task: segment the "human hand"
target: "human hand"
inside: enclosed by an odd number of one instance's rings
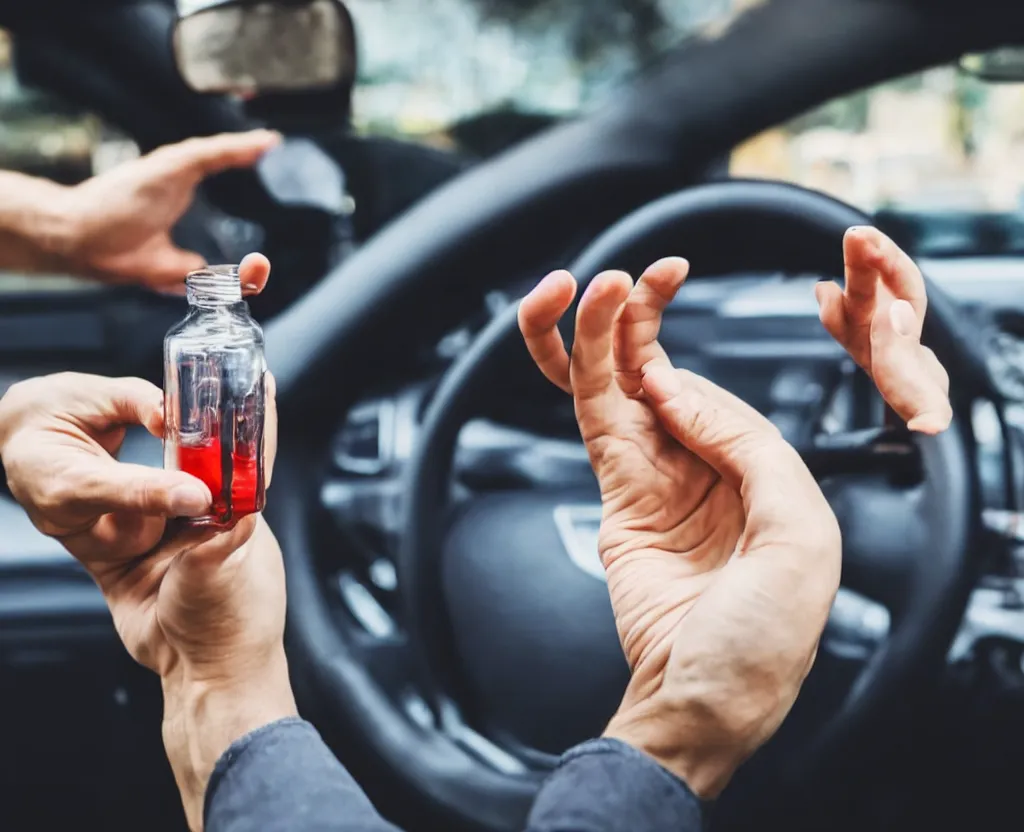
[[[605,732],[645,751],[706,799],[720,792],[738,765],[775,732],[792,705],[811,664],[839,582],[841,543],[837,521],[807,468],[770,422],[740,400],[701,377],[674,369],[657,339],[663,311],[687,277],[687,262],[672,258],[653,264],[635,285],[623,272],[606,272],[594,279],[579,304],[571,359],[555,327],[574,299],[576,283],[566,271],[549,275],[520,305],[519,321],[530,352],[546,377],[573,395],[579,426],[600,486],[603,507],[599,543],[618,631],[632,675],[621,706]]]
[[[850,228],[844,238],[845,290],[833,282],[820,282],[815,288],[823,326],[873,380],[884,399],[912,430],[930,434],[940,433],[948,427],[953,416],[949,398],[949,376],[933,352],[920,342],[927,301],[924,279],[914,261],[882,232],[870,227]]]
[[[62,192],[60,209],[65,230],[56,244],[69,272],[110,282],[139,284],[163,292],[184,293],[184,275],[207,265],[202,255],[178,248],[171,240],[170,231],[192,204],[197,186],[208,177],[231,168],[251,167],[269,150],[280,142],[280,135],[264,129],[188,140],[161,148],[141,158],[124,164]]]
[[[219,756],[236,739],[254,729],[295,712],[284,652],[285,580],[280,550],[269,527],[258,516],[245,517],[230,531],[188,530],[176,535],[170,518],[205,515],[213,499],[204,484],[188,474],[116,462],[127,425],[143,425],[157,438],[163,435],[163,398],[160,389],[143,380],[67,373],[24,381],[12,387],[0,402],[0,451],[11,491],[40,531],[57,539],[87,568],[107,600],[117,631],[131,656],[161,676],[165,699],[164,738],[193,830],[201,827],[202,799],[210,772]],[[268,374],[265,471],[269,488],[276,446],[276,414],[272,379]],[[241,278],[254,292],[264,288],[270,264],[259,254],[242,261]]]

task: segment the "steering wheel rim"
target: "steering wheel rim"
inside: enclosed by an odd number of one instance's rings
[[[334,629],[310,566],[312,557],[304,506],[294,501],[303,492],[300,466],[285,440],[279,460],[277,497],[268,511],[287,527],[290,607],[296,646],[318,670],[316,685],[341,697],[350,713],[377,721],[377,736],[365,737],[375,754],[408,785],[429,800],[449,807],[457,818],[488,829],[509,829],[523,814],[539,780],[533,772],[499,773],[439,740],[443,730],[425,737],[388,703]],[[523,350],[515,325],[515,309],[509,309],[492,322],[446,375],[429,408],[409,476],[411,491],[408,520],[398,563],[406,628],[421,648],[414,653],[427,658],[420,668],[435,713],[443,727],[446,705],[452,702],[448,680],[440,679],[435,668],[445,665],[442,635],[447,625],[439,614],[437,570],[443,512],[437,498],[446,493],[454,443],[480,385],[485,384],[491,357]],[[780,183],[731,181],[702,186],[671,195],[637,210],[604,233],[579,259],[572,270],[584,283],[605,267],[637,268],[631,258],[649,262],[649,247],[669,245],[668,251],[679,250],[683,224],[697,232],[702,224],[693,218],[739,219],[772,216],[798,229],[817,272],[839,272],[840,237],[847,227],[871,221],[857,210],[823,195]],[[946,521],[940,540],[947,544],[936,563],[933,551],[927,597],[935,615],[928,615],[929,651],[916,650],[916,659],[943,657],[962,614],[970,584],[968,543],[976,532],[976,491],[965,438],[961,431],[963,410],[959,407],[957,423],[946,435],[918,440],[923,466],[932,473],[956,471],[951,501],[961,507],[938,515]],[[965,338],[958,331],[953,305],[931,286],[931,302],[925,334],[957,383],[987,377]],[[861,685],[855,708],[873,714],[892,696],[878,696],[878,681]],[[904,679],[921,665],[904,654],[887,662]],[[861,717],[846,720],[846,730],[833,731],[824,746],[831,749],[865,720]],[[449,773],[442,778],[424,761],[433,755]]]
[[[975,512],[969,453],[958,420],[941,436],[916,438],[927,483],[943,483],[932,497],[931,522],[922,551],[928,552],[927,568],[915,570],[907,604],[884,646],[871,659],[840,712],[816,743],[815,764],[847,738],[857,735],[885,704],[894,701],[927,666],[942,662],[962,617],[971,575],[968,555]],[[506,309],[477,339],[473,346],[449,371],[431,403],[409,473],[409,501],[406,528],[398,562],[404,618],[417,648],[415,655],[428,658],[420,668],[437,710],[456,695],[450,680],[454,673],[444,605],[436,602],[443,592],[439,577],[448,514],[447,495],[456,440],[478,396],[496,372],[496,355],[509,349],[522,351],[515,308]],[[835,250],[840,252],[842,235],[849,226],[870,224],[870,218],[847,205],[813,191],[774,182],[730,181],[693,188],[662,198],[627,216],[595,241],[570,269],[581,283],[579,294],[601,270],[621,267],[636,275],[641,264],[680,248],[661,249],[661,240],[671,237],[685,240],[691,219],[733,215],[740,210],[782,216],[809,231],[832,236]],[[959,339],[952,310],[932,287],[927,337],[940,354],[948,355]],[[448,665],[448,680],[439,670]],[[797,766],[803,774],[810,764]]]

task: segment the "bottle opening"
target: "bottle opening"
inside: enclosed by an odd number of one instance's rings
[[[186,292],[188,301],[191,305],[204,306],[215,306],[228,305],[241,301],[242,293],[238,265],[221,265],[219,266],[209,266],[204,269],[190,273],[186,278]]]

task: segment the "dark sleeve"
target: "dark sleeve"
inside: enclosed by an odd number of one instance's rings
[[[702,832],[706,808],[684,783],[643,753],[617,740],[601,739],[585,743],[567,752],[562,758],[558,767],[542,786],[529,817],[528,832]]]
[[[294,718],[273,723],[238,740],[219,760],[208,784],[204,810],[206,832],[400,832],[397,828],[381,818],[363,792],[308,722]],[[682,782],[645,755],[622,742],[604,739],[588,742],[568,752],[540,790],[529,818],[527,832],[702,832],[703,806]]]
[[[381,817],[362,790],[325,744],[313,726],[297,717],[270,724],[240,739],[218,761],[207,787],[204,810],[205,832],[400,832]]]

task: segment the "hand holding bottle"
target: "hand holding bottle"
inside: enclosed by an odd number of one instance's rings
[[[116,456],[128,426],[141,425],[155,435],[163,436],[162,391],[144,380],[65,373],[26,381],[13,386],[0,402],[0,451],[11,490],[39,530],[56,538],[85,566],[103,593],[125,647],[136,660],[160,674],[165,692],[164,736],[193,827],[198,828],[206,779],[219,754],[235,739],[268,722],[295,713],[284,653],[285,584],[281,553],[270,529],[257,514],[244,518],[228,532],[197,528],[170,536],[169,518],[207,514],[213,497],[205,485],[188,474],[117,462]],[[269,482],[277,441],[272,378],[268,376],[265,471]],[[256,256],[242,263],[243,280],[258,290],[264,285],[270,268],[265,258]],[[199,725],[205,712],[221,714],[213,723]]]

